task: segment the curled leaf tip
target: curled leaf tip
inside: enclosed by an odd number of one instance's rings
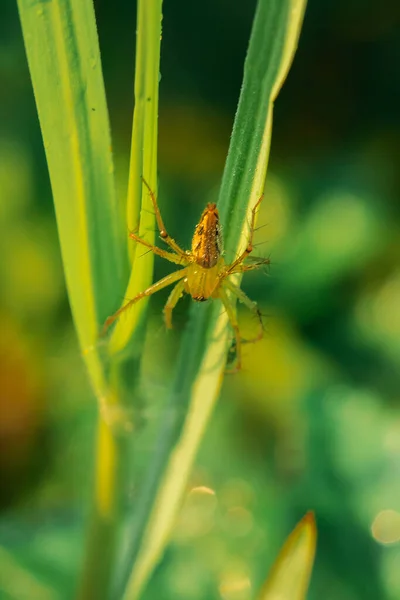
[[[313,510],[309,510],[304,516],[299,523],[300,526],[300,524],[312,526],[312,527],[316,528],[316,523],[315,514]]]

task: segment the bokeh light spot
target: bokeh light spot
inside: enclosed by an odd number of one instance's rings
[[[371,528],[371,532],[374,539],[381,544],[393,544],[400,541],[400,513],[391,509],[387,509],[379,512],[374,519]]]

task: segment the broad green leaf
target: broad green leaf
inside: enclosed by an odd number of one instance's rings
[[[126,236],[122,233],[115,193],[109,124],[94,13],[91,0],[59,0],[55,2],[41,2],[33,0],[17,0],[27,55],[45,148],[55,206],[63,262],[69,299],[82,353],[88,368],[88,372],[103,416],[107,415],[111,407],[117,408],[121,400],[108,384],[102,359],[99,353],[99,331],[105,319],[113,310],[116,297],[122,296],[128,275],[126,255]],[[99,599],[106,589],[111,569],[119,489],[116,474],[121,455],[120,444],[107,420],[100,419],[98,435],[98,459],[96,474],[93,531],[83,585],[85,598],[90,594]]]
[[[124,258],[124,247],[116,202],[108,117],[93,8],[91,0],[60,0],[56,2],[33,2],[29,0],[17,0],[49,170],[66,279],[71,308],[81,347],[98,397],[106,394],[96,349],[100,327],[109,313],[117,295],[123,293],[123,283],[127,273]]]
[[[258,600],[305,600],[313,565],[316,547],[316,537],[317,535],[315,521],[313,513],[307,513],[288,537],[275,562],[259,596]]]
[[[129,550],[129,561],[133,564],[124,598],[128,600],[139,598],[168,541],[194,459],[219,393],[224,374],[228,344],[230,339],[226,313],[221,314],[219,302],[215,302],[212,306],[193,306],[190,321],[182,341],[172,385],[157,439],[158,443],[136,510],[135,535]],[[232,258],[247,241],[248,227],[246,216],[259,198],[264,186],[271,136],[273,102],[287,73],[296,48],[305,8],[305,0],[259,0],[245,66],[244,80],[220,193],[219,206],[226,238],[227,258]]]

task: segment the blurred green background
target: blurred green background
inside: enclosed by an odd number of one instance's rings
[[[244,347],[244,371],[226,379],[220,401],[205,438],[171,544],[144,598],[248,600],[254,598],[284,538],[308,509],[315,510],[319,534],[317,556],[309,596],[311,600],[398,600],[400,596],[400,98],[400,5],[398,0],[371,2],[356,0],[310,0],[295,62],[275,108],[273,141],[265,199],[260,210],[257,254],[271,257],[270,275],[260,272],[246,275],[242,287],[265,313],[266,335],[262,342]],[[3,0],[0,5],[0,468],[0,599],[71,599],[82,557],[90,487],[96,407],[78,350],[65,290],[49,181],[15,1]],[[169,231],[186,246],[205,202],[216,198],[236,106],[255,1],[208,0],[191,4],[182,0],[165,0],[161,59],[159,160],[160,204]],[[125,194],[133,101],[135,2],[95,0],[120,194]],[[166,335],[161,313],[168,291],[152,298],[142,380],[142,427],[136,449],[144,463],[152,451],[151,432],[160,412],[156,399],[164,395],[189,303],[188,297],[176,308],[174,333]],[[240,312],[244,332],[255,329],[255,321],[244,310]],[[169,266],[156,259],[155,278],[168,272]],[[127,513],[135,500],[135,485],[127,491]]]

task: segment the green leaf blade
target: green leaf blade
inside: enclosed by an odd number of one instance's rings
[[[153,245],[155,238],[155,219],[153,207],[148,191],[141,180],[143,176],[157,197],[157,159],[158,137],[158,92],[160,59],[162,8],[162,0],[139,0],[137,10],[137,40],[135,74],[135,105],[133,122],[127,203],[127,231],[138,231],[140,236]],[[146,307],[146,301],[142,300],[139,304],[132,306],[116,324],[110,340],[109,350],[111,355],[116,355],[128,347],[128,351],[135,345],[137,351],[142,344],[139,338],[143,337],[140,328],[141,320]],[[128,250],[132,268],[124,298],[133,298],[151,284],[154,260],[154,255],[150,252],[144,252],[142,247],[129,240]]]
[[[56,211],[58,227],[68,290],[73,314],[83,352],[97,343],[99,327],[109,312],[116,293],[122,293],[123,276],[126,271],[115,193],[109,124],[92,3],[85,0],[65,0],[48,3],[33,3],[27,0],[18,1],[28,59],[45,147]]]
[[[303,518],[288,537],[278,556],[264,585],[258,600],[305,600],[310,578],[315,555],[317,533],[315,519],[313,513],[309,511]]]

